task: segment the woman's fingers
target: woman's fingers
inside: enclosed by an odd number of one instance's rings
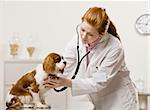
[[[57,88],[58,87],[68,85],[66,83],[66,79],[64,78],[60,78],[56,79],[51,79],[45,80],[43,85],[46,87],[53,88]]]
[[[45,88],[54,88],[54,86],[49,84],[45,84],[45,86],[44,84]]]
[[[48,77],[44,79],[44,81],[48,80]]]
[[[50,88],[54,88],[59,87],[59,81],[55,79],[51,79],[44,81],[44,84],[42,84],[46,87]]]
[[[55,88],[57,86],[56,83],[48,82],[49,83],[45,83],[44,85],[47,89],[47,87],[50,88]]]
[[[71,80],[60,77],[59,78],[53,79],[48,79],[44,80],[43,86],[44,85],[46,87],[52,88],[56,88],[62,86],[64,86],[71,87],[72,83]]]
[[[56,85],[57,83],[50,81],[48,81],[43,84],[45,85]]]

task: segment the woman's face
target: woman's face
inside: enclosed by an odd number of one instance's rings
[[[91,25],[85,21],[81,23],[80,27],[80,31],[81,39],[83,44],[90,44],[97,40],[100,36],[97,30]]]

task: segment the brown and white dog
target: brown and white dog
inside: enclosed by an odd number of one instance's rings
[[[20,78],[13,86],[9,92],[6,98],[6,106],[9,108],[18,107],[22,107],[26,104],[32,103],[32,102],[34,103],[36,108],[42,108],[49,107],[47,104],[46,106],[44,94],[49,90],[49,88],[45,88],[43,84],[44,79],[48,78],[49,76],[54,77],[58,77],[56,76],[60,73],[63,73],[64,69],[66,65],[66,63],[63,58],[63,57],[58,54],[54,53],[50,53],[44,60],[43,64],[38,65],[36,69],[28,73],[27,73]]]

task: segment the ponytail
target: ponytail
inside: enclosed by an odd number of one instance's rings
[[[111,20],[107,31],[107,32],[111,34],[115,37],[119,39],[120,41],[120,38],[116,30],[116,28],[112,22]]]

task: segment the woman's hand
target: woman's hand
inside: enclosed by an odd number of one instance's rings
[[[44,84],[43,85],[47,88],[56,88],[61,86],[70,87],[71,87],[72,83],[73,82],[69,79],[64,78],[62,77],[58,77],[60,78],[56,78],[54,79],[48,78],[44,80]]]

